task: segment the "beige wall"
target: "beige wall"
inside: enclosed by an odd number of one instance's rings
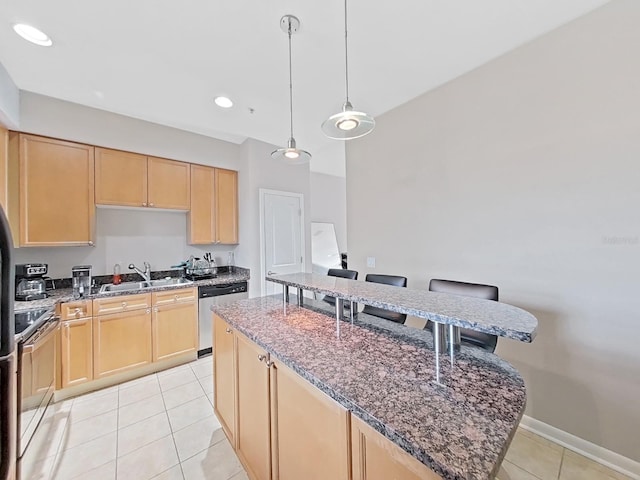
[[[190,162],[239,170],[239,178],[243,175],[239,145],[115,114],[28,92],[20,92],[20,131]],[[129,263],[140,264],[144,261],[150,261],[153,270],[167,269],[192,255],[199,256],[210,250],[222,265],[226,264],[228,250],[240,252],[244,247],[240,231],[240,246],[187,246],[186,213],[143,210],[98,208],[96,219],[96,247],[26,248],[15,249],[14,258],[15,263],[44,262],[50,265],[49,275],[55,278],[69,277],[72,265],[91,264],[96,275],[113,273],[113,263],[121,263],[124,273]],[[240,217],[251,207],[240,196]]]
[[[261,291],[260,224],[260,203],[259,190],[264,189],[300,193],[304,195],[304,228],[307,241],[305,251],[306,268],[309,272],[311,268],[310,241],[310,207],[311,203],[310,194],[309,165],[291,165],[271,159],[270,153],[277,147],[254,139],[249,139],[241,145],[241,158],[246,164],[245,170],[247,174],[243,176],[239,187],[243,194],[243,201],[251,206],[249,213],[240,217],[240,229],[244,236],[242,241],[244,247],[238,258],[238,264],[250,266],[254,280],[250,286],[250,296],[261,296]]]
[[[346,179],[342,177],[314,172],[311,172],[310,178],[311,206],[311,222],[317,222],[334,223],[338,246],[340,252],[347,252],[346,200]]]
[[[347,187],[348,237],[351,265],[363,274],[371,272],[408,275],[410,288],[427,288],[429,278],[445,278],[499,285],[502,300],[530,310],[539,318],[539,335],[532,345],[500,339],[497,353],[512,362],[524,376],[528,389],[527,415],[640,462],[640,347],[640,54],[640,1],[619,0],[380,117],[374,133],[347,145]],[[366,256],[376,256],[378,268],[366,269]]]

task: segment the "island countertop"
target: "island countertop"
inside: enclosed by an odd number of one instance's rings
[[[469,297],[394,286],[376,283],[310,273],[294,273],[264,277],[269,281],[340,298],[350,301],[364,304],[441,323],[526,342],[532,342],[537,332],[537,319],[527,311],[505,303]]]
[[[340,339],[336,337],[334,320],[330,310],[320,311],[322,303],[305,299],[306,308],[290,304],[284,313],[281,297],[271,296],[238,301],[224,306],[215,306],[211,309],[238,331],[328,395],[443,478],[449,480],[468,479],[494,479],[524,411],[526,395],[523,379],[511,365],[497,356],[480,349],[463,346],[452,366],[445,360],[441,380],[444,386],[436,384],[434,370],[435,354],[430,348],[430,333],[359,314],[355,324],[343,322]]]

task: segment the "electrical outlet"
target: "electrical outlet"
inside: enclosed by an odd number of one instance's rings
[[[370,268],[375,268],[376,264],[376,260],[375,257],[367,257],[367,267]]]

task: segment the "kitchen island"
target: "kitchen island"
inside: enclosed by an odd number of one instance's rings
[[[482,350],[463,346],[453,366],[447,364],[442,370],[440,384],[435,382],[435,353],[432,349],[431,334],[360,314],[353,324],[342,322],[340,338],[336,337],[332,310],[321,302],[305,299],[305,308],[291,304],[284,307],[280,296],[271,296],[239,301],[227,306],[215,307],[216,321],[227,327],[216,327],[214,354],[216,386],[216,408],[225,429],[251,477],[262,478],[251,463],[251,455],[241,451],[243,441],[241,402],[243,381],[241,370],[231,383],[217,383],[224,375],[225,349],[215,350],[226,334],[234,333],[236,347],[251,342],[258,350],[257,361],[264,362],[272,373],[271,389],[279,384],[273,372],[279,365],[292,371],[345,410],[351,423],[349,468],[355,479],[376,478],[373,471],[363,475],[368,461],[362,449],[373,442],[365,443],[360,423],[369,427],[420,465],[421,470],[411,467],[412,476],[398,478],[489,479],[495,477],[524,411],[526,395],[523,379],[512,366],[495,355]],[[280,426],[286,425],[287,411],[275,411],[272,406],[283,402],[271,391],[271,440],[265,439],[265,444],[273,446],[273,463],[277,465],[292,458],[277,439]],[[235,409],[228,409],[229,390],[236,388]],[[241,364],[242,354],[237,350],[235,369]],[[320,459],[328,465],[332,459]],[[385,446],[381,451],[392,451]]]

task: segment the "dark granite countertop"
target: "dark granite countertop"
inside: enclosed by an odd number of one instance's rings
[[[505,303],[469,297],[394,286],[310,273],[295,273],[281,275],[267,276],[266,280],[331,296],[425,319],[526,342],[531,342],[537,331],[538,320],[531,314],[522,309]]]
[[[196,287],[204,285],[213,285],[230,283],[248,281],[250,277],[249,269],[236,267],[234,273],[220,273],[216,278],[194,281],[193,283],[154,287],[116,292],[99,293],[95,292],[84,296],[81,300],[91,300],[93,299],[154,292],[183,288]],[[73,292],[71,288],[61,288],[48,291],[49,297],[44,299],[25,302],[23,301],[15,301],[14,306],[14,311],[17,312],[50,307],[60,303],[77,300],[73,298]]]
[[[447,480],[494,479],[524,411],[526,396],[523,378],[509,363],[486,351],[463,346],[452,367],[446,356],[441,356],[441,386],[435,383],[435,360],[430,333],[362,314],[358,315],[355,324],[342,322],[340,339],[336,337],[334,311],[324,303],[305,299],[305,309],[289,303],[285,315],[280,295],[238,301],[228,305],[211,307],[214,311],[242,333],[424,464]]]

